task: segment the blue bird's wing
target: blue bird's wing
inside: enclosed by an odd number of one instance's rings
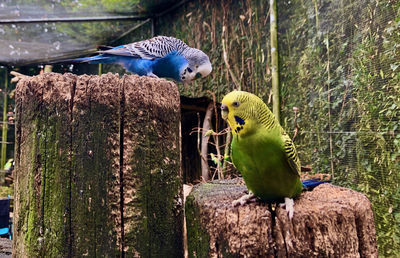
[[[184,56],[177,54],[176,50],[172,52],[161,58],[157,58],[154,62],[153,67],[152,65],[153,71],[153,73],[160,77],[161,77],[171,78],[177,81],[182,81],[184,80],[186,75],[185,76],[184,69],[188,66],[188,62]]]
[[[180,55],[184,49],[189,47],[182,41],[178,39],[171,37],[162,36],[158,36],[153,38],[125,45],[120,46],[107,50],[103,51],[99,51],[99,53],[120,56],[125,56],[144,59],[149,59],[151,60],[164,57],[172,52],[176,51],[176,54]]]
[[[131,51],[126,47],[128,45],[123,45],[111,49],[102,51],[98,51],[98,53],[104,54],[106,55],[119,56],[123,56],[137,58],[141,58],[141,56]]]

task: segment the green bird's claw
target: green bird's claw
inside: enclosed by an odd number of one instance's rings
[[[285,199],[284,197],[285,203],[282,203],[281,202],[280,207],[285,207],[285,208],[290,220],[292,220],[294,213],[294,200],[290,198],[285,197]]]
[[[232,206],[234,207],[238,206],[242,206],[246,204],[251,202],[255,202],[257,199],[257,198],[254,194],[250,192],[249,194],[246,194],[240,197],[239,199],[232,201]]]

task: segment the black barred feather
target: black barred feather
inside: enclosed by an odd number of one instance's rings
[[[178,39],[172,37],[162,36],[158,36],[153,38],[125,45],[119,48],[115,48],[108,50],[103,51],[99,51],[99,53],[104,53],[116,55],[126,56],[139,58],[146,59],[150,59],[161,58],[165,56],[174,51],[175,51],[179,54],[183,54],[183,52],[191,48],[183,42]]]

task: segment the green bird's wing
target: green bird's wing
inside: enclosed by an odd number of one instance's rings
[[[293,142],[287,134],[282,130],[282,136],[284,143],[284,149],[287,159],[288,162],[291,169],[291,172],[297,174],[299,177],[300,175],[300,161],[298,157],[296,149]]]

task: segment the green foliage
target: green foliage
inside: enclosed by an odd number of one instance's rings
[[[66,34],[71,38],[81,43],[94,44],[92,43],[103,44],[119,37],[124,32],[128,30],[133,26],[131,21],[119,22],[112,21],[110,22],[95,22],[73,23],[66,23],[58,26],[57,30]],[[103,15],[109,13],[110,16],[113,13],[124,13],[131,14],[140,0],[81,0],[79,1],[62,1],[60,5],[64,8],[66,12],[78,13],[86,12]]]
[[[269,46],[269,18],[268,14],[269,2],[258,0],[254,1],[193,1],[187,4],[180,12],[169,14],[159,19],[157,30],[159,34],[177,37],[183,40],[190,46],[202,49],[209,56],[213,66],[213,71],[207,78],[193,83],[190,88],[181,86],[180,90],[183,95],[190,96],[203,96],[208,89],[216,94],[217,99],[221,100],[224,94],[239,87],[243,90],[257,93],[261,96],[267,96],[269,92],[271,76],[269,66],[270,53]],[[226,53],[227,61],[223,60]],[[223,34],[224,25],[226,29]],[[238,83],[234,84],[236,79]]]
[[[368,195],[374,205],[378,238],[382,255],[399,257],[400,253],[400,230],[399,226],[400,220],[400,143],[399,125],[400,117],[400,70],[398,66],[400,62],[400,4],[397,2],[397,10],[381,1],[375,8],[376,14],[371,13],[367,20],[371,25],[370,30],[360,38],[359,43],[355,48],[354,59],[354,88],[357,110],[360,115],[356,125],[360,132],[357,142],[357,150],[358,170],[356,175],[359,180],[357,187]]]
[[[44,8],[51,12],[53,11],[57,13],[64,12],[68,13],[75,12],[82,12],[84,11],[93,13],[97,11],[106,12],[131,13],[140,0],[65,0],[61,1],[47,0],[13,0],[11,4],[26,5],[33,5]]]
[[[0,186],[0,198],[7,198],[9,196],[13,196],[13,187],[12,185],[10,186]]]
[[[303,165],[311,164],[314,173],[331,173],[334,177],[334,183],[361,191],[371,200],[375,214],[379,251],[381,256],[399,256],[400,244],[400,191],[400,137],[399,133],[400,107],[400,7],[399,1],[325,0],[310,0],[306,1],[278,1],[278,35],[280,59],[281,101],[283,126],[290,132],[295,129],[293,108],[298,107],[297,123],[300,129],[295,141]],[[228,92],[239,87],[233,77],[239,81],[241,89],[255,93],[268,103],[271,86],[269,44],[269,7],[267,1],[248,0],[244,1],[208,1],[192,1],[178,12],[160,18],[158,30],[161,34],[174,36],[182,39],[190,45],[202,49],[209,55],[213,65],[213,72],[207,79],[199,81],[189,87],[180,87],[181,93],[191,96],[202,96],[208,90],[214,92],[219,100]],[[224,50],[228,58],[224,60]]]
[[[400,2],[393,0],[384,1],[360,0],[325,0],[291,1],[278,1],[278,36],[280,60],[282,123],[289,133],[295,128],[293,108],[298,107],[297,123],[300,129],[295,141],[303,166],[310,163],[315,173],[329,173],[334,175],[335,184],[353,188],[366,194],[372,203],[375,216],[380,256],[400,256],[400,144]],[[189,86],[179,85],[181,94],[194,97],[203,96],[210,89],[220,101],[225,93],[238,88],[255,93],[270,105],[271,75],[270,68],[269,11],[268,1],[256,0],[237,1],[227,0],[222,1],[207,0],[189,2],[176,12],[158,18],[156,24],[156,34],[176,37],[185,41],[188,45],[199,48],[209,55],[213,66],[212,75]],[[115,36],[115,24],[105,23],[101,25],[93,23],[65,27],[65,33],[73,36],[83,42],[94,40],[101,42]],[[150,37],[151,26],[147,25],[112,45],[127,43]],[[138,1],[110,0],[100,2],[106,10],[115,11],[129,9],[131,4]],[[124,72],[118,67],[105,65],[103,71]],[[89,7],[94,0],[81,1],[67,1],[71,3],[84,3]],[[114,34],[105,32],[108,26]]]
[[[65,1],[65,0],[60,3],[66,8],[79,9],[84,9],[92,11],[92,12],[97,10],[109,12],[127,13],[131,13],[134,9],[134,8],[139,1],[140,0],[89,0],[69,1]]]
[[[399,130],[398,126],[400,115],[400,66],[399,4],[389,4],[385,1],[309,1],[302,3],[280,3],[280,17],[291,17],[291,19],[281,19],[281,52],[282,76],[283,106],[286,127],[293,126],[292,106],[300,108],[301,114],[297,121],[300,127],[300,134],[296,140],[303,164],[311,163],[315,172],[335,174],[335,184],[353,188],[366,194],[372,203],[375,216],[380,255],[386,256],[399,256],[400,245],[399,210],[400,159]]]

